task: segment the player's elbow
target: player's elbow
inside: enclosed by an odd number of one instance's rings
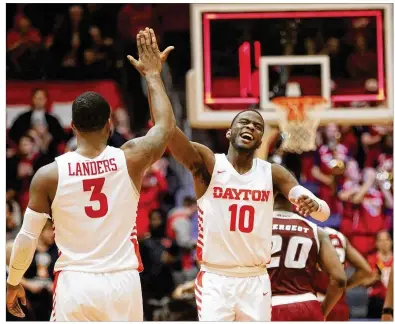
[[[343,271],[339,271],[331,275],[330,280],[331,284],[339,288],[344,289],[346,289],[345,288],[347,284],[347,277],[344,271],[343,269]]]

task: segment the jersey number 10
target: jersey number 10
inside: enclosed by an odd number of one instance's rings
[[[229,207],[230,214],[231,212],[230,225],[230,231],[236,232],[236,227],[237,225],[239,230],[239,231],[244,233],[248,233],[252,232],[254,224],[254,218],[255,212],[254,207],[253,207],[249,205],[242,205],[238,211],[238,205],[234,204]],[[238,219],[238,224],[236,225],[237,221],[237,217]],[[247,225],[246,222],[246,217],[247,219]]]

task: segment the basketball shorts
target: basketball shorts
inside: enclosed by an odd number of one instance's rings
[[[272,306],[272,321],[324,321],[323,315],[321,311],[321,306],[320,301],[314,300],[307,301],[287,304]]]
[[[338,302],[334,307],[332,310],[328,315],[326,319],[326,321],[349,321],[349,309],[347,304],[345,303],[347,302]]]
[[[268,274],[252,277],[231,277],[203,271],[199,272],[195,281],[195,295],[199,318],[200,321],[271,321],[271,286],[270,279]]]
[[[53,306],[51,317],[51,321],[143,321],[143,313],[142,296],[139,273],[136,269],[109,273],[91,273],[72,271],[62,271],[56,274],[54,283]]]

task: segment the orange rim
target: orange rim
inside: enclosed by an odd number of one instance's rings
[[[298,120],[304,121],[305,117],[305,112],[309,107],[314,109],[314,105],[322,104],[328,101],[324,98],[319,96],[306,96],[302,97],[277,97],[271,101],[280,106],[287,111],[287,119],[291,121]]]

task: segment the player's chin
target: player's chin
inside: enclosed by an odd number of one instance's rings
[[[254,141],[247,142],[243,141],[240,141],[237,146],[238,149],[244,151],[255,151],[257,148],[257,143]]]

